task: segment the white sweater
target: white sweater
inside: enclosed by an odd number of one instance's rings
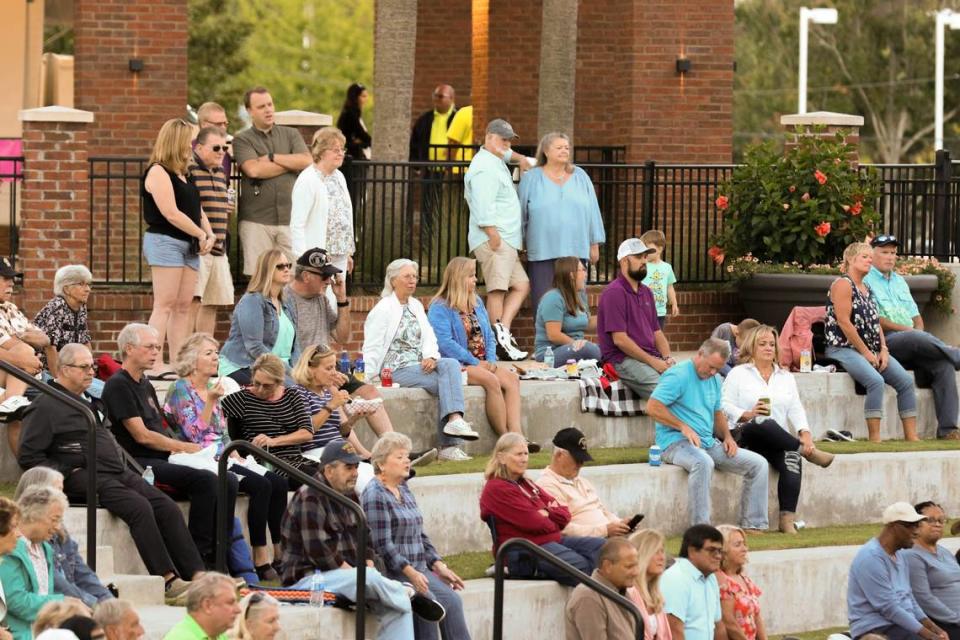
[[[385,357],[399,328],[404,307],[397,298],[395,292],[381,299],[368,314],[364,326],[364,340],[362,348],[362,354],[368,379],[378,378]],[[435,334],[428,320],[421,302],[414,297],[409,297],[407,305],[419,322],[421,333],[421,352],[424,359],[429,358],[440,359],[440,354]]]
[[[327,248],[326,237],[330,205],[326,188],[321,173],[312,163],[297,176],[292,192],[292,201],[290,219],[290,232],[292,249],[295,257],[302,255],[307,249],[316,247]],[[338,169],[333,172],[341,186],[351,209],[349,192],[344,176]]]

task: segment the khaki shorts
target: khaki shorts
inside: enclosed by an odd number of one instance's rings
[[[202,306],[232,306],[235,301],[234,286],[228,256],[215,256],[207,254],[200,256],[200,265],[195,296],[200,298]]]
[[[529,281],[520,261],[517,250],[501,240],[500,246],[496,252],[490,250],[488,241],[474,248],[475,256],[480,265],[487,291],[506,291],[511,288]]]
[[[243,255],[243,271],[245,275],[252,276],[255,269],[257,261],[261,254],[274,248],[282,249],[292,261],[296,259],[293,255],[289,225],[269,225],[248,221],[239,221],[238,229]]]

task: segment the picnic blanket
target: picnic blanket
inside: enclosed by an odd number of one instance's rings
[[[621,381],[610,379],[606,374],[598,378],[583,378],[579,380],[581,399],[581,411],[595,413],[600,415],[617,417],[643,415],[646,402],[640,398]]]

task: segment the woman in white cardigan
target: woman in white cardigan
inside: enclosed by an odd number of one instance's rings
[[[391,369],[393,381],[403,387],[421,388],[438,397],[438,434],[440,446],[439,459],[458,461],[471,459],[459,448],[460,440],[476,440],[480,437],[464,419],[463,386],[459,361],[449,358],[441,358],[436,337],[425,313],[423,305],[415,296],[418,278],[418,264],[408,259],[398,259],[388,264],[381,299],[368,314],[365,322],[362,352],[366,370],[371,378],[378,377],[384,368]]]
[[[352,272],[355,246],[352,203],[345,178],[339,169],[344,161],[345,136],[336,127],[323,127],[315,135],[310,148],[314,162],[300,173],[293,187],[290,223],[291,243],[295,258],[301,255],[308,249],[318,247],[326,250],[329,262],[346,273]]]
[[[742,340],[740,364],[730,370],[723,383],[722,408],[731,422],[739,425],[733,431],[739,446],[762,455],[778,473],[779,529],[785,533],[796,533],[795,516],[801,485],[801,457],[824,468],[834,460],[832,454],[818,450],[814,444],[793,374],[779,366],[778,333],[772,326],[760,325],[746,334]],[[796,437],[787,430],[790,426],[797,432]]]

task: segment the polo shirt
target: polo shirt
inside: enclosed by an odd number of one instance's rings
[[[702,448],[709,449],[717,443],[713,436],[715,412],[722,408],[722,382],[718,374],[704,380],[698,376],[692,359],[681,362],[666,370],[661,376],[658,384],[651,395],[651,399],[655,399],[667,406],[671,413],[694,430],[700,438]],[[678,441],[685,439],[680,431],[657,422],[655,426],[655,437],[657,445],[663,449]]]
[[[252,126],[238,133],[233,140],[235,161],[241,168],[241,187],[238,212],[239,220],[268,225],[289,225],[292,192],[298,173],[289,171],[273,178],[254,180],[245,175],[242,170],[243,163],[270,154],[293,154],[309,152],[300,133],[295,128],[275,125],[267,133]],[[259,183],[256,189],[254,182]]]
[[[715,574],[706,576],[686,558],[678,558],[672,566],[665,571],[660,581],[660,588],[665,601],[664,609],[666,613],[674,616],[684,623],[684,640],[713,640],[716,623],[721,619],[719,588]]]
[[[458,109],[447,130],[447,136],[448,140],[454,140],[459,144],[465,146],[473,146],[473,109],[471,105]],[[472,160],[474,153],[472,149],[462,149],[457,152],[456,156],[450,160],[468,161]],[[458,167],[456,172],[460,172]]]
[[[464,177],[465,195],[470,211],[468,237],[469,250],[473,251],[479,246],[488,241],[488,237],[481,227],[496,227],[503,241],[518,251],[523,247],[521,212],[520,203],[510,170],[502,159],[482,147],[474,157]]]
[[[212,255],[219,256],[225,255],[226,235],[228,231],[230,215],[233,208],[229,203],[228,192],[228,180],[220,166],[209,169],[205,167],[199,157],[194,155],[193,162],[188,169],[188,178],[198,190],[202,207],[208,219],[216,238],[215,245],[211,251]]]
[[[215,637],[210,637],[188,613],[183,619],[171,628],[164,637],[163,640],[227,640],[226,634],[222,633]]]
[[[430,153],[429,157],[431,161],[446,161],[448,156],[446,147],[449,143],[447,133],[448,128],[447,125],[450,115],[450,111],[442,114],[434,110],[430,136]],[[452,105],[450,109],[455,109]]]
[[[613,342],[612,336],[613,332],[624,332],[645,352],[655,357],[662,357],[655,344],[655,334],[659,329],[653,292],[646,286],[640,283],[636,292],[621,272],[616,279],[607,285],[599,298],[597,317],[597,333],[603,361],[615,364],[622,363],[626,356]]]
[[[921,314],[911,294],[909,286],[903,276],[893,271],[885,276],[877,267],[872,267],[863,280],[871,291],[881,317],[897,324],[913,327],[913,318]]]

